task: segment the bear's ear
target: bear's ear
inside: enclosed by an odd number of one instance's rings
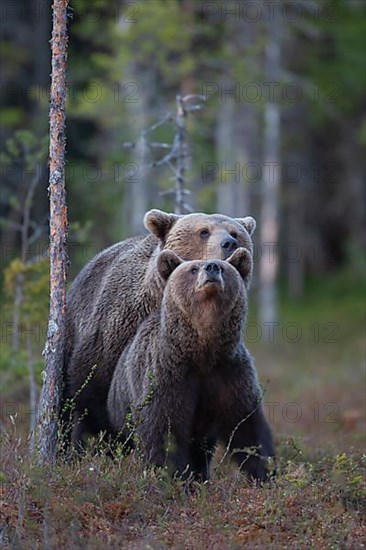
[[[250,236],[254,233],[256,226],[256,221],[253,217],[249,216],[242,218],[235,218],[235,220],[243,226],[247,231]]]
[[[184,261],[172,251],[168,250],[163,250],[165,251],[161,252],[157,258],[157,268],[160,275],[163,280],[167,281],[172,272]]]
[[[145,214],[144,219],[144,224],[147,229],[160,240],[164,241],[168,233],[179,218],[181,216],[174,214],[169,214],[164,212],[157,209],[152,209]]]
[[[229,263],[238,271],[245,283],[249,282],[252,274],[253,266],[253,262],[251,253],[247,249],[243,248],[238,248],[227,260],[228,264]]]

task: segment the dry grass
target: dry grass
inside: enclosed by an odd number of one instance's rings
[[[25,444],[13,435],[5,435],[2,444],[1,540],[4,548],[73,548],[77,549],[122,548],[136,549],[149,548],[215,549],[250,548],[362,548],[366,537],[366,527],[362,522],[366,509],[366,481],[362,474],[362,460],[358,453],[340,454],[333,456],[315,452],[308,454],[291,441],[279,441],[279,474],[276,480],[263,487],[252,487],[237,470],[227,464],[214,468],[212,480],[203,486],[195,485],[188,490],[178,481],[171,481],[164,471],[146,470],[136,454],[112,460],[102,452],[90,451],[75,464],[60,463],[53,469],[41,469],[27,459]]]

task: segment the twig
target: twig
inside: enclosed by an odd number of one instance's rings
[[[43,165],[40,170],[40,165],[36,163],[36,174],[32,179],[25,199],[23,212],[24,212],[22,228],[22,262],[24,263],[26,260],[26,256],[28,248],[28,236],[30,224],[30,213],[33,201],[33,197],[36,189],[41,179],[43,169]]]

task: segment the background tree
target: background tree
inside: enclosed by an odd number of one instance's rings
[[[282,22],[279,16],[279,3],[270,1],[269,6],[273,8],[273,20],[269,19],[267,23],[267,31],[264,60],[264,70],[265,82],[269,83],[270,88],[269,95],[264,107],[263,140],[262,186],[261,197],[260,228],[260,241],[263,248],[260,260],[259,316],[262,323],[268,323],[272,324],[278,321],[277,286],[278,261],[279,217],[280,170],[281,164],[280,154],[281,146],[280,120],[281,116],[278,100],[278,92],[272,93],[271,88],[276,88],[280,81],[280,70],[281,48],[280,42]]]
[[[11,261],[4,271],[5,302],[11,312],[12,321],[11,332],[12,340],[11,361],[15,370],[26,361],[29,375],[29,427],[30,433],[34,433],[36,422],[37,397],[38,391],[36,377],[36,349],[37,343],[42,338],[41,329],[44,318],[47,313],[48,303],[47,291],[49,283],[48,266],[48,257],[41,254],[40,240],[46,231],[45,218],[41,219],[38,223],[32,220],[32,211],[34,207],[34,195],[43,177],[48,139],[39,140],[28,131],[18,131],[13,138],[8,139],[0,159],[4,164],[11,165],[17,163],[22,167],[20,172],[26,180],[27,190],[23,203],[19,204],[14,196],[8,198],[15,201],[13,210],[21,212],[21,219],[19,224],[14,224],[13,220],[1,219],[0,223],[6,228],[9,224],[21,234],[21,246],[20,257]],[[34,440],[32,436],[31,447],[33,448]]]

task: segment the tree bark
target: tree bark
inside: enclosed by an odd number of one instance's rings
[[[46,362],[38,413],[38,437],[39,457],[41,464],[53,463],[56,457],[58,429],[58,418],[61,400],[65,329],[67,254],[66,246],[67,228],[67,216],[65,182],[65,117],[67,52],[67,16],[68,0],[54,0],[53,7],[53,27],[51,44],[52,58],[51,92],[50,99],[50,161],[49,184],[50,210],[50,305],[48,331],[44,353]]]

